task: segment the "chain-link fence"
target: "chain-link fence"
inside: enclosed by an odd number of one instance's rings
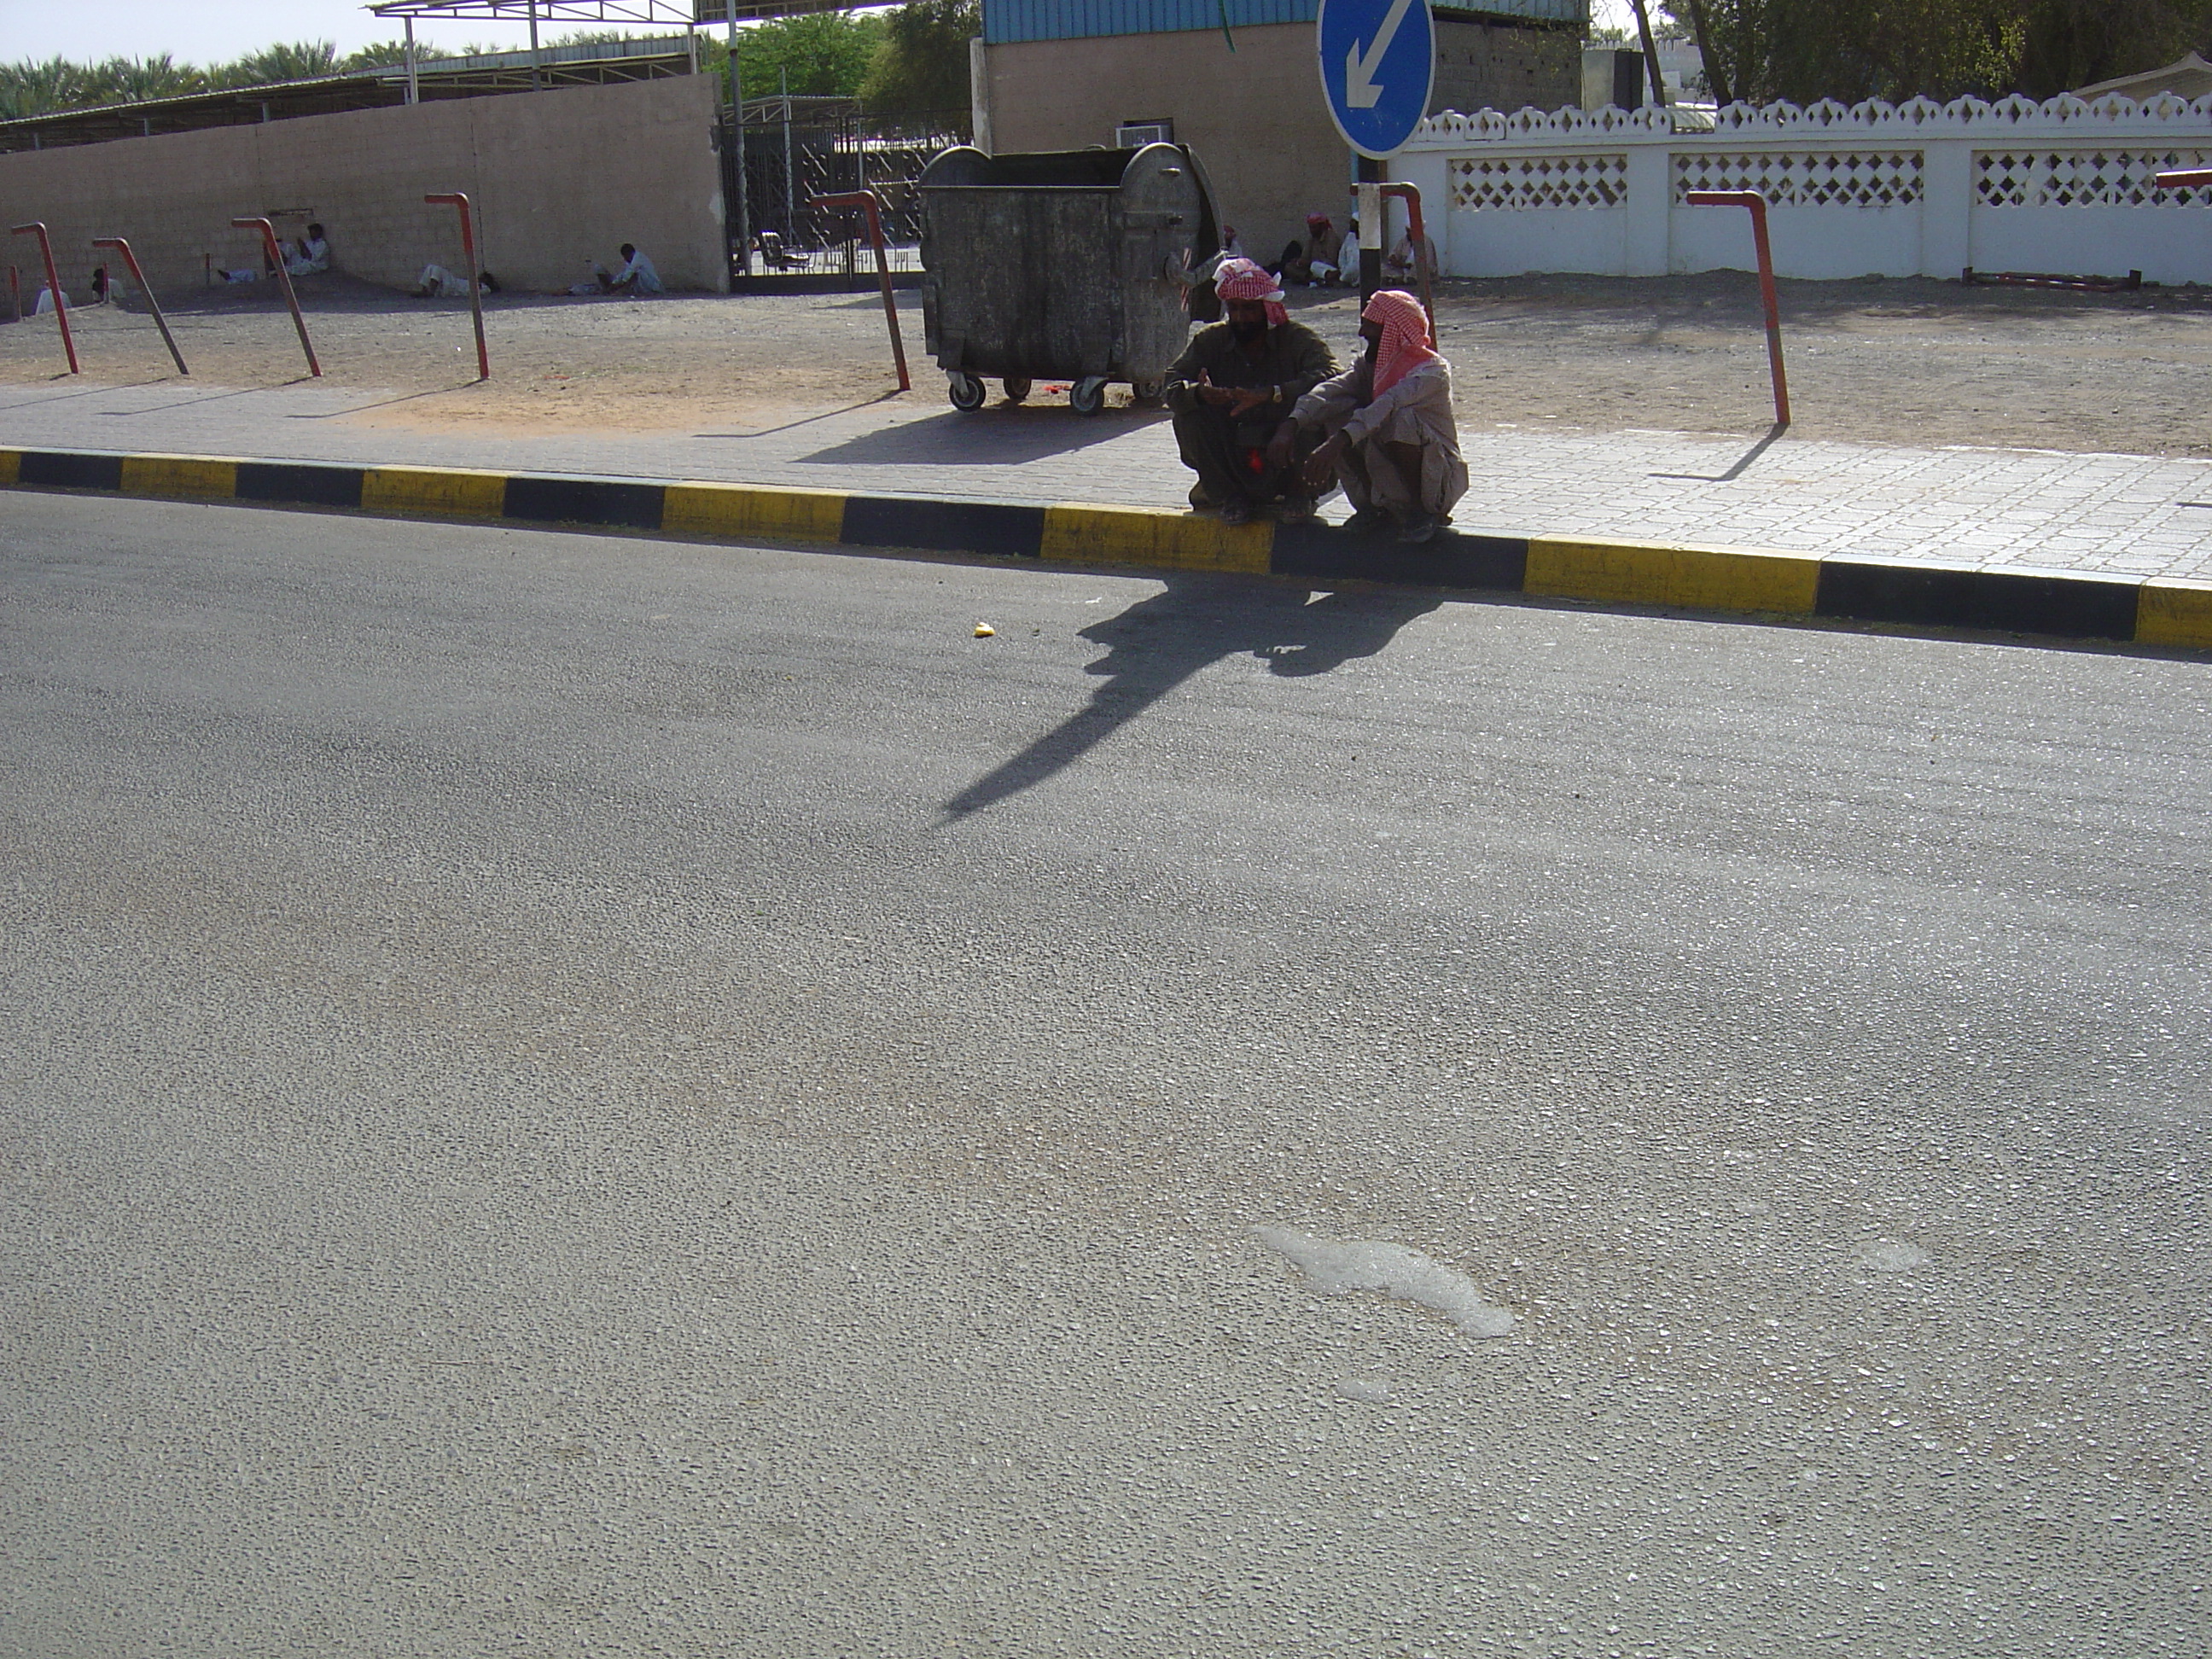
[[[849,100],[793,96],[746,100],[741,129],[725,113],[720,134],[732,272],[737,276],[787,274],[866,277],[874,272],[864,216],[857,209],[810,206],[817,197],[872,188],[879,197],[887,251],[893,270],[920,270],[920,198],[915,184],[927,161],[946,147],[968,142],[968,111],[897,117],[866,114]]]

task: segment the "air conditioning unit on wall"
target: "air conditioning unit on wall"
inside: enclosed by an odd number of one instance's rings
[[[1132,149],[1154,143],[1174,143],[1173,123],[1171,119],[1125,122],[1116,126],[1115,137],[1115,149]]]

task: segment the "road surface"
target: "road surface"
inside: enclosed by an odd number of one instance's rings
[[[2212,1583],[2205,1496],[2211,670],[2204,661],[1231,581],[1017,569],[21,495],[0,501],[0,1651],[10,1655],[1863,1655],[2201,1653]]]

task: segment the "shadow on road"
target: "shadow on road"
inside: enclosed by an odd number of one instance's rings
[[[1292,586],[1211,575],[1170,574],[1164,590],[1080,632],[1109,650],[1085,672],[1103,678],[1086,707],[945,803],[943,822],[957,821],[1004,801],[1070,765],[1180,685],[1213,663],[1248,653],[1266,661],[1278,676],[1301,677],[1327,673],[1351,659],[1380,653],[1405,625],[1443,604],[1440,595],[1376,590],[1329,591],[1318,597]]]
[[[997,404],[973,413],[948,412],[868,432],[799,459],[807,463],[839,465],[988,465],[1036,461],[1115,440],[1167,417],[1165,410],[1131,407],[1112,409],[1097,416],[1079,416],[1062,404],[1048,403],[1040,406]]]

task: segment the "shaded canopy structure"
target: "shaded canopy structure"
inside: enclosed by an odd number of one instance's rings
[[[684,27],[766,19],[813,13],[863,9],[862,4],[881,4],[879,0],[379,0],[367,8],[379,17],[404,21],[416,18],[490,20],[527,23],[534,31],[539,24]]]
[[[883,0],[377,0],[366,8],[380,19],[400,21],[404,32],[410,101],[413,101],[416,64],[414,24],[418,18],[522,22],[528,26],[531,54],[539,53],[541,24],[683,28],[691,40],[696,70],[696,30],[704,24],[726,24],[734,49],[738,22],[817,13],[859,9]]]
[[[546,47],[536,53],[523,52],[420,59],[411,66],[386,65],[298,81],[238,88],[105,106],[60,110],[0,123],[0,153],[55,148],[228,126],[251,125],[412,102],[522,91],[540,86],[599,85],[689,74],[696,67],[683,37]]]

